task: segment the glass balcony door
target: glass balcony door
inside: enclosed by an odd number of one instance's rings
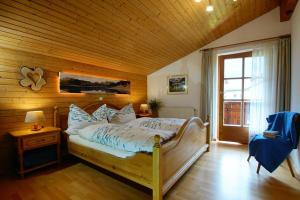
[[[230,55],[220,56],[219,59],[220,74],[219,75],[219,102],[219,140],[230,141],[242,143],[247,143],[248,141],[249,110],[251,95],[250,91],[251,83],[252,54],[253,53],[248,52],[246,53],[234,54]]]

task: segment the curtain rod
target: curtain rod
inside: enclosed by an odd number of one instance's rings
[[[261,39],[255,40],[244,42],[233,44],[226,45],[215,47],[205,49],[201,49],[199,50],[200,52],[209,50],[213,50],[223,48],[236,46],[245,44],[249,44],[259,42],[273,40],[278,39],[291,37],[291,35],[289,34],[285,35],[283,35],[275,37]]]

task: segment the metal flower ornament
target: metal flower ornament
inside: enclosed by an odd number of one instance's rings
[[[23,76],[23,78],[24,79],[20,80],[20,85],[24,87],[32,87],[30,88],[34,91],[38,91],[41,90],[42,86],[43,86],[47,83],[46,82],[43,77],[44,73],[42,69],[38,67],[33,69],[23,66],[25,67],[21,67],[20,71]]]

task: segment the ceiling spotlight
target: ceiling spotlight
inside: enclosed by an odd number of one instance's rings
[[[209,2],[206,8],[207,13],[208,12],[210,12],[214,11],[214,8],[211,2],[211,0],[209,0]]]
[[[193,0],[197,3],[199,3],[203,0]]]
[[[209,12],[210,12],[214,11],[214,7],[210,4],[206,7],[206,11]]]

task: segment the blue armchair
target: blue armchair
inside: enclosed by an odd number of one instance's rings
[[[286,159],[290,170],[293,177],[295,176],[288,156],[292,150],[297,148],[299,138],[300,128],[300,116],[298,113],[290,112],[280,112],[269,116],[267,119],[268,123],[267,131],[278,131],[278,135],[274,138],[267,138],[260,134],[255,135],[251,140],[249,144],[249,156],[247,160],[249,163],[251,156],[254,156],[258,163],[257,172],[258,174],[262,165],[268,172],[272,172]]]

